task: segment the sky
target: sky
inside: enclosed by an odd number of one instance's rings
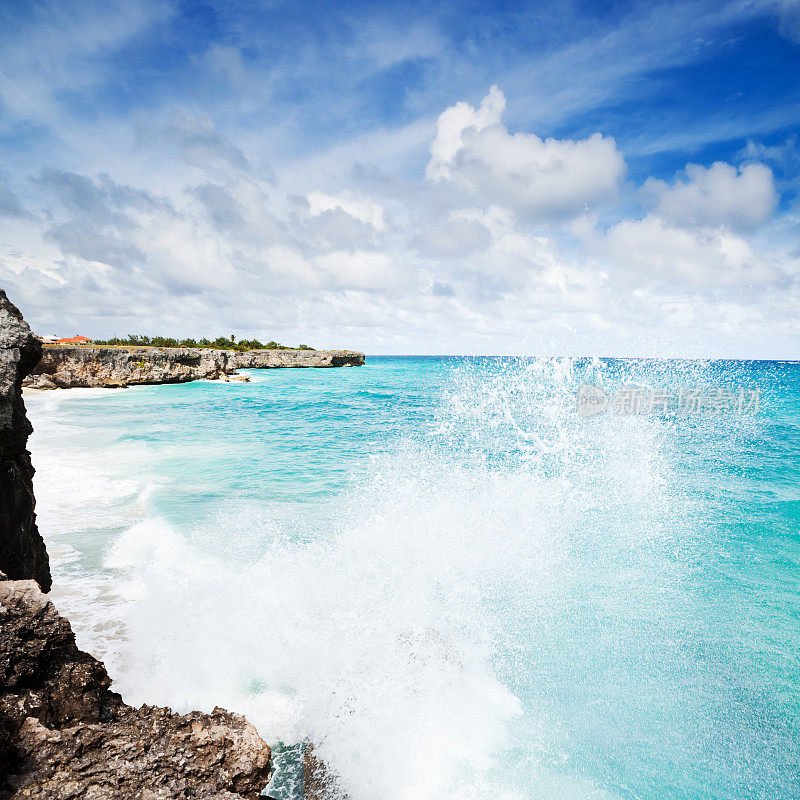
[[[122,0],[37,2],[0,2],[0,284],[39,334],[229,336],[360,350],[370,354],[538,354],[798,359],[800,351],[800,0],[736,0],[732,2],[332,2]]]

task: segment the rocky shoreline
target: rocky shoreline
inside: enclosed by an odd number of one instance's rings
[[[341,350],[263,350],[241,351],[200,348],[164,348],[146,347],[136,348],[48,345],[41,348],[41,360],[35,364],[23,382],[23,387],[37,390],[63,388],[119,388],[136,385],[180,383],[203,379],[210,380],[237,379],[236,369],[319,368],[362,366],[365,362],[365,354]]]
[[[51,800],[142,800],[200,798],[207,800],[256,799],[267,784],[271,770],[271,750],[244,717],[219,709],[206,713],[173,714],[170,709],[148,706],[132,708],[110,689],[111,681],[101,661],[78,649],[70,626],[44,594],[51,586],[48,553],[36,526],[32,463],[26,447],[31,428],[20,391],[23,380],[36,367],[42,348],[19,312],[0,289],[0,521],[0,800],[35,798]]]
[[[267,784],[271,769],[271,750],[244,717],[217,708],[210,714],[195,712],[179,716],[168,709],[144,705],[138,709],[125,704],[119,694],[110,690],[111,681],[102,663],[78,649],[69,622],[60,616],[34,580],[0,581],[0,798],[20,798],[110,800],[196,797],[211,800],[256,799]]]

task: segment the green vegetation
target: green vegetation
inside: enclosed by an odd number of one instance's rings
[[[227,338],[219,337],[213,340],[206,338],[196,340],[192,338],[180,339],[170,337],[138,335],[129,334],[127,338],[113,337],[107,340],[94,340],[93,344],[98,346],[163,347],[176,347],[209,348],[241,351],[271,349],[287,349],[314,350],[315,348],[302,344],[297,347],[288,347],[273,341],[263,343],[255,339],[244,339],[237,342],[234,335]]]

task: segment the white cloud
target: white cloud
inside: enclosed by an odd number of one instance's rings
[[[393,289],[403,277],[396,269],[390,254],[367,251],[335,251],[317,256],[316,261],[317,266],[326,273],[326,285],[346,289],[355,289],[368,291]]]
[[[491,232],[481,220],[466,218],[463,214],[453,213],[444,219],[419,219],[417,232],[414,238],[414,244],[422,255],[437,258],[461,258],[484,251],[492,242]]]
[[[772,260],[757,254],[747,240],[725,228],[685,228],[652,215],[640,220],[625,220],[610,228],[605,237],[606,256],[613,265],[637,271],[647,279],[667,285],[686,283],[715,288],[721,286],[750,286],[779,283],[785,276]]]
[[[587,206],[610,201],[615,198],[625,171],[624,160],[613,139],[597,133],[584,140],[542,139],[531,133],[510,133],[500,120],[506,99],[497,87],[493,87],[477,109],[467,103],[459,103],[443,112],[437,121],[437,135],[431,147],[431,158],[426,171],[428,179],[449,182],[467,191],[473,200],[507,205],[520,212],[549,218],[581,214]]]
[[[264,264],[274,276],[281,276],[290,293],[305,294],[307,289],[318,293],[346,291],[371,292],[380,291],[391,294],[398,284],[401,275],[389,254],[371,251],[331,251],[310,256],[304,255],[296,248],[284,245],[277,245],[267,249],[263,254]]]
[[[384,208],[378,203],[371,199],[358,196],[348,192],[342,192],[332,196],[316,190],[311,192],[306,196],[309,203],[311,216],[318,216],[324,212],[339,209],[360,221],[370,225],[379,231],[385,228],[385,215]]]
[[[754,228],[769,219],[777,204],[778,200],[771,169],[760,163],[750,163],[738,169],[727,163],[717,162],[707,168],[697,164],[687,164],[686,169],[686,180],[679,180],[670,186],[662,181],[650,179],[645,183],[644,191],[658,198],[654,213],[667,221],[686,226],[723,225],[736,230]]]
[[[453,164],[459,153],[465,147],[464,136],[465,132],[471,129],[479,132],[489,126],[500,124],[502,113],[506,105],[506,98],[497,86],[493,85],[477,110],[466,102],[460,102],[442,112],[438,118],[436,138],[431,145],[431,158],[426,170],[426,175],[429,179],[450,178],[452,174]]]

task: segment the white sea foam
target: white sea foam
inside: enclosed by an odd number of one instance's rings
[[[35,480],[38,525],[46,539],[54,578],[52,598],[69,617],[80,645],[102,659],[120,649],[119,641],[124,637],[116,575],[102,568],[106,549],[115,538],[146,514],[146,500],[153,483],[137,466],[145,465],[146,455],[135,444],[110,441],[98,436],[80,417],[65,413],[78,401],[112,399],[116,391],[100,389],[41,392],[24,399],[35,429],[28,443],[36,471]]]
[[[89,578],[74,571],[65,551],[53,551],[63,600],[85,638],[105,657],[117,687],[129,702],[161,703],[182,710],[220,705],[248,714],[268,741],[311,741],[352,800],[461,797],[607,797],[569,761],[559,744],[559,720],[548,717],[553,666],[581,646],[589,659],[603,644],[583,639],[580,628],[593,613],[606,613],[623,646],[636,635],[624,621],[651,612],[654,591],[668,592],[675,580],[669,554],[680,534],[679,506],[670,494],[659,420],[652,418],[579,419],[574,411],[575,364],[555,360],[518,363],[488,370],[470,368],[457,375],[431,430],[374,459],[371,475],[334,500],[313,523],[277,516],[249,500],[233,500],[199,530],[179,530],[162,518],[150,515],[141,499],[148,481],[119,472],[119,452],[74,448],[81,435],[34,409],[41,522],[51,541],[69,541],[90,508],[94,526],[106,530],[103,562]],[[94,603],[99,596],[108,600],[98,616]],[[599,363],[586,373],[602,379]],[[507,770],[511,750],[518,770]]]

